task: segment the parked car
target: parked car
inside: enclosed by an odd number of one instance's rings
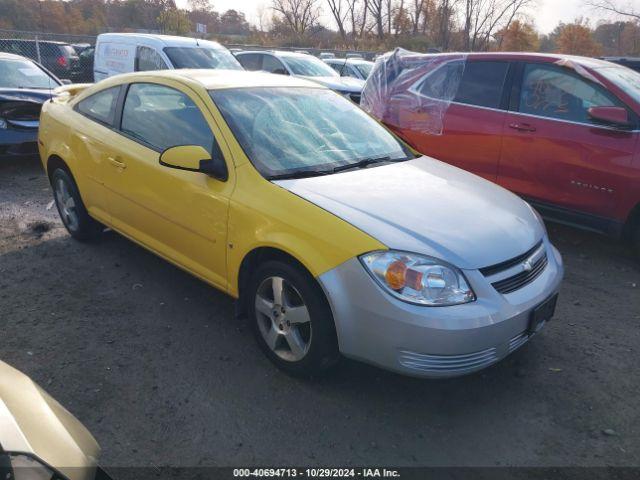
[[[238,70],[242,68],[230,51],[216,42],[185,37],[150,34],[124,33],[108,33],[97,36],[94,58],[94,77],[96,82],[117,74],[142,71],[189,68],[202,68]]]
[[[79,59],[71,73],[71,81],[78,83],[90,83],[94,82],[94,71],[93,73],[94,63],[95,47],[89,46],[81,51],[79,54]]]
[[[419,151],[482,176],[518,194],[534,205],[548,219],[612,235],[633,238],[640,254],[640,74],[622,66],[596,59],[547,54],[510,53],[421,55],[398,51],[377,64],[367,84],[363,106]]]
[[[61,86],[61,81],[41,66],[27,58],[7,53],[0,53],[0,158],[20,156],[34,156],[38,155],[37,144],[37,136],[40,111],[43,103],[51,98],[53,89]]]
[[[0,360],[0,434],[0,478],[10,480],[50,479],[55,480],[110,480],[109,475],[97,465],[100,452],[100,447],[89,431],[70,413],[29,378]]]
[[[244,51],[236,54],[236,58],[247,71],[263,71],[276,74],[298,76],[321,84],[349,98],[356,103],[359,103],[364,81],[348,78],[342,78],[331,68],[321,60],[311,55],[300,53],[281,51]]]
[[[628,67],[635,71],[640,72],[640,57],[603,57],[602,59],[607,61]]]
[[[78,60],[78,56],[72,46],[64,42],[50,41],[43,41],[15,39],[0,39],[0,51],[26,57],[38,62],[57,77],[63,79],[70,79],[74,65]]]
[[[332,67],[341,77],[350,77],[365,80],[367,79],[373,67],[374,63],[363,59],[354,59],[348,58],[344,59],[336,58],[324,59],[325,63]]]
[[[325,60],[323,59],[335,58],[335,54],[331,52],[322,52],[319,54],[319,58]]]
[[[525,343],[553,314],[563,271],[560,255],[550,243],[541,220],[529,205],[509,192],[481,178],[441,162],[415,154],[384,127],[343,96],[304,79],[262,73],[207,70],[176,70],[114,77],[46,103],[41,116],[40,151],[62,221],[74,239],[89,240],[98,236],[107,225],[237,299],[239,312],[248,315],[260,346],[278,367],[295,374],[317,374],[333,366],[341,354],[403,373],[420,376],[445,376],[469,373],[494,363]]]

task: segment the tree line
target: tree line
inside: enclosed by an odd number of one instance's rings
[[[269,0],[254,13],[255,21],[250,25],[244,12],[234,9],[218,12],[209,0],[188,0],[187,8],[178,8],[174,0],[0,0],[0,29],[8,29],[92,35],[107,31],[146,31],[195,36],[196,24],[206,25],[206,37],[222,40],[280,46],[385,50],[398,46],[419,51],[542,51],[594,56],[605,55],[640,55],[640,13],[614,0],[584,0],[585,10],[602,18],[594,24],[583,17],[569,23],[559,23],[551,33],[543,34],[536,30],[532,18],[538,5],[538,0]]]

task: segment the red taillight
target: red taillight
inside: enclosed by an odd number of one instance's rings
[[[59,66],[62,67],[67,67],[67,59],[63,56],[59,56],[56,61]]]

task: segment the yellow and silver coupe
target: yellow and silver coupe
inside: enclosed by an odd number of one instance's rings
[[[560,255],[550,243],[540,218],[525,202],[496,185],[433,159],[418,155],[345,97],[307,80],[255,72],[211,70],[174,70],[121,75],[95,84],[62,86],[57,97],[43,106],[38,145],[63,222],[73,238],[90,241],[107,226],[239,300],[240,311],[248,315],[261,347],[273,362],[290,373],[313,374],[329,369],[342,354],[406,374],[421,376],[463,375],[494,363],[522,345],[552,317],[563,270]]]

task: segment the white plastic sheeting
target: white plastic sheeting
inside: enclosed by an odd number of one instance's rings
[[[395,129],[403,129],[407,128],[433,135],[441,135],[443,131],[443,123],[446,112],[457,93],[464,71],[467,58],[466,54],[449,54],[445,55],[417,53],[398,48],[378,58],[364,88],[361,101],[361,107],[373,116]]]

